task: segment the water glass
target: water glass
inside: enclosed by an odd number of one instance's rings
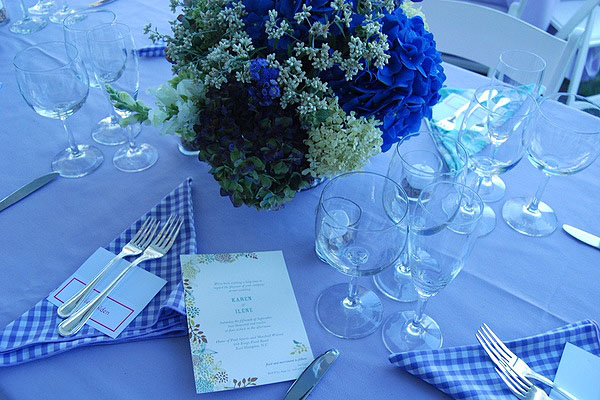
[[[96,79],[92,66],[87,39],[87,32],[100,25],[108,23],[111,24],[116,22],[116,16],[111,10],[86,10],[72,13],[63,20],[63,31],[65,42],[70,43],[78,49],[89,76],[90,87],[96,88],[100,87]],[[101,91],[106,100],[106,110],[104,116],[98,122],[94,124],[91,130],[91,137],[98,143],[105,145],[119,145],[127,142],[127,131],[119,125],[120,119],[114,111],[111,103],[106,92],[103,90]]]
[[[82,107],[86,100],[89,90],[88,77],[82,62],[75,47],[63,42],[47,42],[26,48],[16,55],[13,62],[19,89],[27,104],[39,114],[45,117],[61,120],[69,142],[69,147],[58,154],[52,162],[52,169],[64,177],[73,178],[84,176],[90,173],[99,167],[103,160],[103,155],[96,147],[76,144],[73,135],[66,122],[68,118]]]
[[[594,162],[600,153],[600,107],[584,97],[567,93],[557,93],[543,97],[539,105],[539,112],[534,119],[530,129],[532,137],[527,152],[528,158],[533,165],[544,173],[544,177],[533,197],[529,198],[523,197],[510,199],[503,205],[502,214],[504,219],[510,227],[523,234],[530,236],[545,236],[551,234],[558,226],[557,216],[549,205],[540,200],[551,175],[565,176],[574,174],[586,168]]]
[[[418,303],[415,311],[398,312],[391,315],[386,321],[382,329],[382,335],[385,346],[392,353],[419,350],[438,349],[442,344],[442,335],[439,325],[430,317],[424,314],[427,301],[438,293],[454,279],[461,270],[475,243],[477,225],[483,213],[484,203],[474,191],[459,182],[435,182],[423,189],[410,219],[408,247],[410,270],[413,284],[418,294]]]
[[[545,72],[546,64],[545,60],[536,54],[525,50],[508,50],[500,54],[499,60],[491,75],[492,79],[492,83],[499,83],[516,87],[524,88],[536,97],[542,92],[542,83],[545,76]],[[501,200],[504,197],[506,186],[502,179],[498,175],[483,178],[478,193],[484,202],[489,203]]]
[[[456,181],[463,184],[468,167],[468,154],[462,145],[452,138],[442,134],[425,131],[410,134],[404,137],[396,146],[388,169],[387,176],[399,184],[406,193],[409,200],[410,212],[414,207],[423,188],[431,183],[441,181]],[[394,300],[403,302],[416,301],[417,295],[411,280],[407,251],[404,252],[396,264],[372,277],[377,288],[388,297]]]
[[[87,40],[89,48],[90,61],[97,80],[104,90],[110,85],[114,90],[129,94],[133,99],[137,98],[139,87],[139,75],[138,60],[132,35],[128,26],[120,23],[101,24],[87,32]],[[113,163],[117,169],[126,172],[136,172],[145,170],[155,164],[158,158],[158,152],[154,147],[148,144],[135,144],[135,129],[139,128],[139,124],[126,126],[126,131],[128,135],[128,144],[117,151],[113,158]],[[116,109],[116,113],[123,119],[130,116],[132,112]]]
[[[536,100],[526,90],[500,84],[493,84],[478,88],[464,116],[459,133],[459,140],[464,147],[469,150],[469,168],[479,177],[473,186],[477,193],[480,188],[483,178],[502,174],[516,166],[524,155],[530,138],[528,127],[530,120],[537,110]],[[491,207],[486,205],[479,228],[479,235],[486,235],[494,229],[496,222],[496,216]]]
[[[39,31],[44,28],[47,24],[47,20],[41,17],[30,16],[27,10],[24,5],[23,0],[19,0],[19,3],[23,17],[12,24],[9,29],[12,33],[23,34],[28,34]]]
[[[327,263],[340,272],[351,277],[350,284],[338,284],[325,289],[317,299],[316,309],[317,319],[324,328],[335,336],[352,339],[367,336],[376,330],[382,322],[383,306],[379,297],[372,291],[357,284],[357,277],[373,275],[393,265],[400,255],[405,245],[407,233],[406,220],[408,208],[408,200],[405,193],[399,185],[385,176],[368,172],[352,172],[335,177],[325,185],[320,198],[316,216],[316,247]]]

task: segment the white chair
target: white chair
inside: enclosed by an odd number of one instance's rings
[[[555,35],[560,38],[564,39],[574,32],[579,32],[581,39],[578,46],[578,52],[576,56],[568,90],[569,93],[577,93],[580,83],[587,57],[589,48],[600,47],[600,0],[569,0],[558,3],[551,19],[551,24],[557,31]]]
[[[543,84],[548,92],[558,91],[565,75],[569,63],[574,57],[580,33],[574,31],[565,41],[504,12],[466,2],[450,0],[428,0],[420,3],[430,29],[435,36],[438,51],[474,61],[485,66],[491,75],[502,52],[508,50],[524,50],[532,52],[543,58],[547,65]]]

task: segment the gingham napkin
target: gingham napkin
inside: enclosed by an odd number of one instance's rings
[[[512,394],[494,370],[492,362],[482,348],[478,345],[472,345],[428,351],[418,351],[394,354],[389,356],[389,361],[431,384],[456,399],[515,399]],[[553,380],[559,364],[565,344],[569,342],[593,354],[600,356],[600,332],[596,321],[584,320],[533,336],[504,342],[508,348],[525,361],[533,370]]]
[[[56,329],[61,320],[56,313],[57,307],[44,299],[0,332],[0,367],[14,365],[49,356],[82,346],[116,343],[148,339],[159,336],[163,337],[183,335],[187,333],[185,310],[179,254],[196,254],[196,241],[193,220],[193,211],[191,185],[191,178],[188,178],[105,248],[116,254],[135,234],[147,218],[152,217],[165,222],[171,213],[177,213],[185,219],[177,239],[170,251],[164,257],[146,262],[141,267],[164,279],[168,282],[148,305],[115,340],[86,325],[75,335],[68,338],[59,336]]]
[[[143,47],[136,50],[135,51],[138,57],[166,57],[166,48],[165,43],[161,41],[156,43],[149,46]]]

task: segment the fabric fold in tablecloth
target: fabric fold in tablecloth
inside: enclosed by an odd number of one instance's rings
[[[118,343],[149,339],[155,337],[181,336],[187,333],[187,326],[179,254],[196,254],[196,246],[191,185],[192,179],[188,178],[112,242],[104,248],[116,254],[135,234],[147,218],[154,217],[161,221],[165,222],[172,212],[184,217],[184,223],[176,241],[168,254],[161,258],[145,262],[141,267],[166,280],[166,284],[147,306],[115,340],[88,325],[84,326],[76,335],[68,338],[61,337],[57,332],[57,326],[62,320],[56,313],[57,308],[46,299],[42,300],[19,318],[0,331],[0,367],[14,365],[60,353],[77,347],[102,344]]]
[[[418,351],[393,354],[388,357],[390,362],[431,384],[456,399],[515,399],[512,394],[493,368],[493,364],[481,346],[477,345],[466,346],[426,351]],[[533,336],[504,342],[508,348],[525,361],[533,370],[553,380],[557,371],[565,344],[569,342],[593,354],[600,356],[600,332],[597,322],[589,320],[584,320]]]

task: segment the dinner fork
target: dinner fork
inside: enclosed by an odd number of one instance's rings
[[[62,321],[58,326],[58,331],[61,336],[71,336],[77,333],[81,329],[97,308],[131,269],[142,262],[163,257],[170,250],[178,235],[183,222],[183,218],[172,214],[163,227],[153,240],[151,244],[144,250],[143,254],[136,259],[128,266],[95,298],[68,318]]]
[[[530,378],[540,382],[552,388],[561,395],[570,400],[577,400],[573,395],[556,385],[549,379],[531,369],[526,362],[521,359],[506,347],[506,346],[484,322],[476,334],[478,340],[484,349],[496,364],[503,364],[511,369],[518,375],[525,378]]]
[[[534,385],[526,378],[520,376],[514,372],[514,370],[496,366],[495,370],[510,390],[518,399],[525,400],[545,400],[550,398],[542,389]]]
[[[132,256],[141,254],[150,243],[158,227],[158,221],[154,218],[150,216],[143,224],[136,234],[110,262],[83,288],[58,308],[57,313],[60,317],[65,318],[71,315],[89,295],[106,274],[118,261],[127,256]]]

